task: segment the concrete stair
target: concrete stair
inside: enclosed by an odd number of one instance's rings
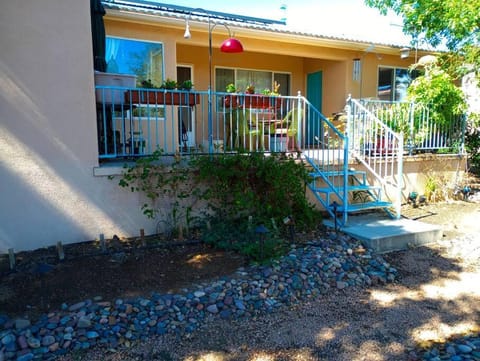
[[[361,241],[367,247],[378,253],[385,253],[395,251],[404,250],[408,248],[435,242],[441,239],[443,234],[443,229],[439,226],[408,219],[391,219],[380,213],[373,212],[359,215],[349,216],[347,224],[339,230]],[[327,219],[322,223],[331,228],[335,227],[334,219]]]

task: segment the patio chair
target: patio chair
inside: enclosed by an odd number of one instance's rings
[[[303,118],[303,111],[298,108],[293,108],[286,114],[282,121],[271,126],[270,131],[271,136],[276,137],[287,137],[286,150],[294,149],[294,150],[298,151],[300,150],[297,143],[296,138],[299,130],[300,122]]]
[[[249,151],[255,150],[259,149],[258,148],[257,140],[259,136],[263,136],[263,130],[259,127],[251,116],[250,110],[241,108],[238,108],[236,112],[231,114],[233,114],[233,125],[234,147],[238,149],[239,148],[244,148],[249,149]]]

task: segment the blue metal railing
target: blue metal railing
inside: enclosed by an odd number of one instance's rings
[[[151,154],[157,149],[162,149],[164,154],[225,152],[240,151],[283,152],[301,148],[302,141],[300,129],[304,118],[300,119],[297,113],[303,98],[288,96],[270,96],[216,92],[212,93],[212,103],[210,108],[208,91],[192,91],[96,86],[98,141],[100,159],[111,160],[137,157]],[[212,114],[209,118],[209,107]]]
[[[338,129],[306,99],[302,98],[304,113],[304,119],[301,139],[303,140],[302,144],[303,156],[313,168],[312,176],[314,180],[308,185],[316,198],[333,218],[337,219],[336,208],[337,204],[342,210],[340,224],[343,225],[347,223],[348,207],[348,158],[349,138]]]

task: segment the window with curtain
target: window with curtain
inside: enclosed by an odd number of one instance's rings
[[[163,81],[163,71],[164,67],[163,60],[163,45],[160,43],[112,37],[106,37],[106,52],[107,72],[114,73],[129,74],[133,74],[137,76],[137,86],[141,85],[142,81],[149,80],[156,86],[160,86]]]
[[[419,75],[417,71],[410,71],[404,68],[394,68],[380,67],[378,74],[378,89],[377,93],[380,100],[393,101],[404,101],[407,94],[407,89],[413,79],[414,79]]]
[[[266,89],[273,90],[275,80],[280,86],[279,91],[281,95],[290,95],[290,74],[267,71],[263,71],[242,69],[216,68],[215,71],[215,91],[224,92],[228,84],[233,83],[239,91],[244,92],[247,86],[254,85],[256,93],[260,93]]]

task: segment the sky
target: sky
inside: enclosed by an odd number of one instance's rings
[[[294,30],[329,35],[343,36],[354,39],[367,39],[373,42],[388,43],[401,43],[408,45],[411,38],[403,34],[401,29],[402,19],[391,13],[388,17],[380,15],[378,10],[367,7],[362,0],[224,0],[158,0],[159,2],[191,7],[263,18],[279,20],[285,17],[287,21],[287,25]],[[282,5],[286,5],[286,10],[281,10]]]

